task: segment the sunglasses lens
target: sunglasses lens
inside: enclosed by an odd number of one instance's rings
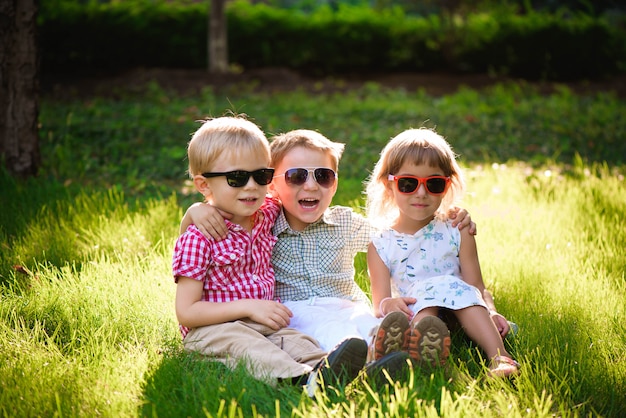
[[[295,168],[285,171],[285,179],[286,183],[298,186],[303,184],[306,182],[308,175],[308,170],[301,168]]]
[[[271,182],[273,178],[274,170],[272,169],[260,169],[253,172],[252,171],[252,175],[257,184],[262,185],[267,185]]]
[[[444,192],[446,188],[446,180],[443,178],[428,178],[426,181],[426,187],[430,193],[435,194],[440,194]]]
[[[227,181],[228,185],[232,187],[242,187],[246,185],[250,177],[250,173],[245,171],[233,171],[225,174]]]
[[[416,178],[405,177],[401,177],[397,179],[397,186],[398,190],[402,193],[412,193],[417,189],[419,182]]]
[[[336,174],[333,170],[326,168],[318,168],[314,170],[315,179],[321,186],[326,188],[331,187],[334,183],[336,178]]]
[[[274,171],[273,169],[259,169],[251,172],[240,170],[229,172],[225,174],[227,181],[228,185],[232,187],[244,187],[248,182],[251,175],[256,183],[260,185],[265,185],[269,184],[272,180]]]

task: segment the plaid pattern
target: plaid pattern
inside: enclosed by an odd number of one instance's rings
[[[274,296],[274,273],[271,262],[272,249],[276,241],[270,230],[281,208],[276,201],[267,198],[257,213],[257,220],[251,234],[239,225],[227,221],[229,234],[226,239],[218,241],[204,237],[193,224],[178,239],[175,245],[172,266],[175,282],[180,277],[187,277],[204,282],[202,301],[225,302],[243,299],[255,299],[272,300]],[[184,338],[189,330],[180,326]]]
[[[365,252],[375,230],[364,217],[354,212],[350,207],[334,206],[326,210],[322,219],[310,225],[303,231],[295,231],[290,228],[282,211],[276,221],[273,231],[279,240],[275,246],[272,259],[275,271],[276,283],[275,293],[280,300],[287,301],[305,300],[315,297],[333,297],[363,301],[369,304],[369,299],[354,280],[355,273],[354,258],[358,252]]]

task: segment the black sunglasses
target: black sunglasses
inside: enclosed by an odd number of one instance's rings
[[[420,184],[424,184],[427,192],[433,195],[440,195],[445,193],[450,183],[450,178],[443,176],[432,176],[423,178],[412,176],[397,176],[390,174],[388,176],[388,181],[396,181],[398,192],[405,194],[409,194],[413,193],[418,189]]]
[[[321,186],[327,188],[331,187],[335,183],[337,176],[336,172],[329,168],[291,168],[286,170],[284,174],[285,182],[292,185],[299,186],[304,184],[308,180],[309,173],[313,173],[315,181]],[[277,177],[282,175],[278,175]]]
[[[206,178],[225,176],[229,186],[234,187],[244,187],[248,182],[251,175],[252,177],[258,185],[267,185],[273,180],[274,169],[270,168],[265,168],[252,171],[238,170],[226,172],[210,172],[202,173],[202,176]]]

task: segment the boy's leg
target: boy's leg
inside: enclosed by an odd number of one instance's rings
[[[268,377],[286,379],[300,376],[310,373],[313,369],[312,364],[316,364],[326,354],[319,347],[315,351],[315,342],[306,345],[305,350],[311,350],[308,354],[304,351],[302,356],[305,361],[301,362],[294,360],[289,353],[283,350],[255,327],[260,325],[241,321],[231,322],[192,329],[183,342],[185,349],[189,351],[194,351],[212,357],[231,366],[242,360],[248,360],[251,374],[260,379],[264,379]]]
[[[341,383],[345,384],[354,379],[363,368],[366,360],[367,352],[367,343],[362,338],[347,338],[332,349],[326,354],[312,338],[292,328],[284,328],[267,337],[291,356],[295,361],[303,362],[314,367],[316,371],[319,371],[325,381],[334,380],[338,378]]]
[[[267,335],[267,339],[287,354],[296,362],[309,365],[314,368],[327,354],[320,346],[315,339],[293,328],[283,328]]]
[[[302,301],[285,301],[284,304],[294,313],[290,326],[316,339],[320,344],[322,348],[328,351],[347,338],[359,337],[367,341],[371,329],[379,324],[381,320],[372,315],[370,306],[361,301],[352,301],[336,298],[325,297]]]

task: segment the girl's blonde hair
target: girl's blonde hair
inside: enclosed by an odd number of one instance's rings
[[[288,152],[297,147],[303,147],[310,150],[322,151],[330,156],[333,165],[332,169],[337,172],[340,158],[341,158],[345,145],[341,143],[334,142],[330,140],[323,135],[315,131],[304,129],[297,129],[273,137],[270,145],[272,161],[271,160],[272,167],[276,167],[283,159]]]
[[[269,143],[264,133],[257,125],[241,116],[225,116],[203,121],[202,125],[193,135],[188,147],[189,174],[191,178],[202,173],[211,171],[216,161],[226,152],[230,152],[234,154],[243,156],[252,154],[264,156],[269,164],[270,160]]]
[[[443,199],[437,215],[445,217],[448,208],[460,199],[464,190],[464,181],[463,176],[452,149],[448,142],[440,135],[428,128],[407,129],[390,140],[381,152],[379,160],[366,184],[366,207],[367,215],[370,220],[379,224],[387,225],[395,220],[399,213],[393,197],[392,188],[396,186],[388,180],[388,174],[397,174],[398,170],[407,162],[417,165],[425,164],[431,166],[440,168],[445,176],[450,177],[451,184]]]

